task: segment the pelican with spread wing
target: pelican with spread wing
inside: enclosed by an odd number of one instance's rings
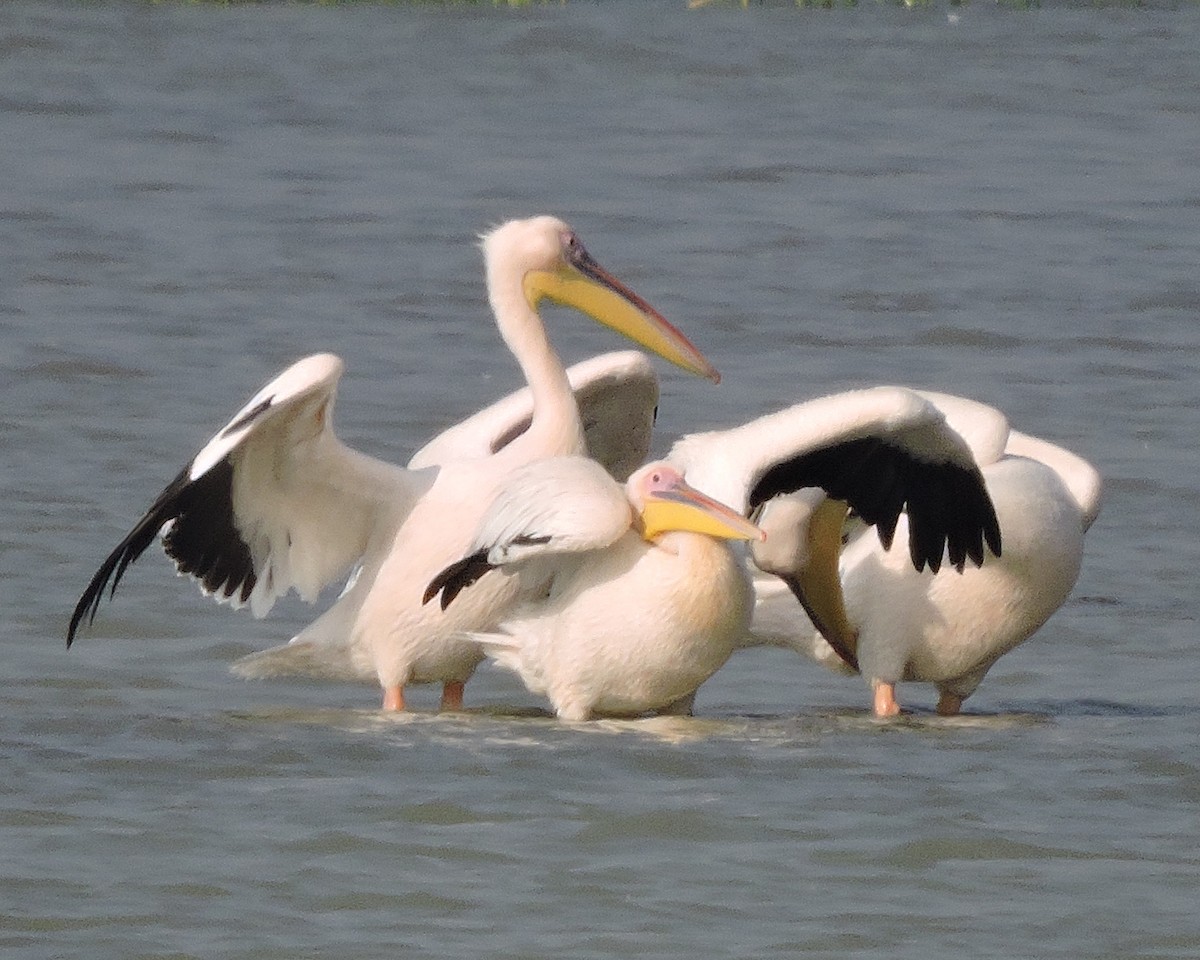
[[[69,646],[84,619],[93,619],[105,589],[114,590],[130,563],[161,533],[163,546],[180,571],[195,577],[206,592],[262,616],[289,589],[311,601],[326,586],[357,570],[340,598],[292,642],[293,655],[321,658],[323,648],[334,649],[355,675],[373,675],[383,689],[385,709],[404,709],[404,689],[409,683],[441,682],[444,708],[461,707],[463,686],[480,660],[479,645],[462,640],[462,633],[491,624],[494,609],[507,603],[512,587],[495,578],[449,615],[421,604],[423,585],[470,544],[481,512],[512,469],[539,458],[585,452],[584,426],[570,383],[536,310],[542,298],[573,306],[691,372],[717,380],[716,371],[691,344],[652,307],[600,267],[567,224],[550,216],[507,222],[482,238],[489,299],[500,333],[527,378],[530,402],[527,424],[501,441],[459,434],[422,456],[413,470],[385,463],[347,448],[330,425],[335,390],[344,365],[337,357],[321,353],[296,363],[260,391],[187,464],[95,573],[75,608],[66,634]]]
[[[495,629],[474,635],[490,656],[517,672],[532,690],[548,695],[558,715],[573,720],[602,715],[687,711],[698,686],[726,661],[748,628],[753,604],[746,567],[728,542],[746,538],[765,550],[758,529],[734,522],[799,489],[818,488],[848,504],[890,545],[901,515],[907,516],[913,530],[907,560],[916,569],[984,563],[985,552],[1001,553],[999,525],[970,450],[933,403],[906,389],[876,388],[812,400],[733,429],[691,435],[677,442],[666,459],[634,472],[624,490],[597,468],[572,459],[544,460],[512,474],[484,513],[470,550],[431,581],[425,595],[450,612],[491,580],[517,575],[513,604]],[[659,483],[667,483],[679,518],[676,525],[658,519]],[[683,510],[677,500],[703,497],[704,510]]]
[[[1058,445],[1014,431],[1002,413],[984,404],[943,394],[923,393],[924,398],[942,410],[951,426],[966,439],[978,463],[1004,535],[1004,555],[959,575],[917,570],[906,558],[913,540],[912,516],[900,521],[890,548],[864,531],[854,533],[843,548],[847,507],[819,490],[802,491],[770,502],[757,520],[769,535],[752,553],[759,568],[775,576],[755,579],[757,601],[750,641],[790,646],[828,664],[861,673],[872,689],[874,713],[887,717],[900,711],[894,688],[902,680],[932,682],[939,692],[938,713],[955,715],[998,658],[1031,636],[1067,599],[1079,575],[1085,534],[1100,509],[1101,477],[1092,465]],[[806,619],[795,606],[797,597],[809,615]]]

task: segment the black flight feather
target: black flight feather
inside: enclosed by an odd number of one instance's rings
[[[162,492],[132,530],[106,559],[92,578],[75,608],[67,632],[67,647],[71,646],[83,618],[93,621],[106,587],[111,598],[129,565],[141,555],[164,527],[169,524],[163,535],[163,550],[174,560],[179,571],[195,577],[208,592],[243,602],[249,598],[256,581],[251,553],[236,527],[232,503],[233,466],[225,458],[194,481],[189,478],[190,465],[182,470]]]
[[[985,543],[996,557],[1001,554],[1001,535],[995,511],[978,467],[923,461],[881,438],[867,437],[850,440],[782,461],[765,471],[750,491],[749,506],[751,511],[774,496],[809,487],[820,487],[832,498],[845,501],[865,523],[876,526],[882,545],[890,548],[900,513],[908,513],[910,556],[915,569],[922,571],[927,564],[935,574],[940,568],[944,553],[961,573],[968,558],[976,565],[983,564]]]
[[[441,591],[440,607],[444,611],[461,591],[475,582],[495,567],[487,561],[487,550],[481,550],[451,564],[433,578],[423,594],[422,603],[426,604]]]

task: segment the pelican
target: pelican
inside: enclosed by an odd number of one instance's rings
[[[595,462],[581,457],[562,457],[528,464],[514,472],[484,517],[473,552],[434,579],[425,593],[428,601],[440,593],[443,610],[486,573],[494,569],[521,570],[525,591],[538,601],[506,618],[500,631],[473,635],[496,662],[518,674],[531,691],[547,695],[560,719],[583,720],[600,715],[634,715],[649,711],[672,712],[687,703],[697,687],[725,662],[748,626],[752,593],[743,563],[725,541],[762,537],[761,531],[740,515],[689,486],[671,464],[653,461],[633,473],[623,487]]]
[[[539,458],[585,452],[585,431],[569,380],[536,310],[543,298],[572,306],[693,373],[718,381],[718,373],[687,339],[648,304],[599,266],[566,223],[546,216],[507,222],[482,237],[488,296],[500,333],[528,381],[529,423],[499,442],[458,434],[425,453],[411,470],[382,462],[345,447],[334,434],[330,416],[343,361],[327,353],[301,359],[250,399],[171,482],[96,572],[76,606],[66,634],[69,647],[84,617],[93,619],[106,585],[114,589],[128,566],[161,531],[164,549],[180,571],[196,578],[206,592],[264,616],[277,597],[292,589],[311,602],[325,586],[354,573],[337,601],[272,658],[276,664],[307,657],[342,659],[355,676],[376,678],[382,688],[384,710],[404,709],[404,689],[410,683],[441,682],[443,709],[461,709],[463,688],[481,658],[478,645],[461,640],[463,631],[485,627],[510,588],[493,580],[448,614],[434,615],[420,602],[423,586],[470,543],[480,512],[511,469]]]
[[[579,409],[589,457],[602,463],[613,477],[622,482],[648,458],[659,395],[658,378],[647,356],[639,351],[630,350],[605,353],[579,362],[567,368],[567,377]],[[528,429],[534,411],[531,388],[523,387],[440,433],[412,455],[407,465],[411,471],[455,460],[490,456]]]
[[[518,674],[533,691],[547,695],[560,718],[579,720],[599,715],[689,711],[696,689],[723,664],[744,637],[753,607],[746,566],[725,541],[745,538],[764,548],[758,529],[739,519],[791,491],[816,486],[851,503],[888,543],[904,510],[914,528],[907,560],[917,568],[984,563],[985,548],[1000,553],[1000,530],[969,449],[934,405],[913,392],[897,388],[877,388],[809,401],[732,429],[688,436],[676,443],[667,458],[635,471],[623,490],[598,467],[573,459],[544,460],[513,473],[485,513],[470,551],[431,581],[425,599],[441,596],[441,607],[451,610],[490,580],[515,570],[519,590],[495,629],[474,634],[489,655]],[[703,506],[681,513],[677,524],[660,521],[661,499]],[[709,526],[691,525],[700,515]]]
[[[938,714],[956,715],[998,658],[1030,637],[1067,599],[1080,571],[1084,536],[1100,507],[1101,478],[1089,463],[1055,444],[1014,431],[998,410],[961,398],[927,392],[924,397],[939,406],[973,449],[1004,534],[1004,556],[957,576],[914,570],[903,558],[910,531],[902,519],[890,549],[860,532],[841,549],[846,507],[816,491],[804,491],[772,502],[757,520],[768,532],[768,540],[753,552],[758,567],[782,579],[756,582],[757,604],[751,634],[758,641],[792,646],[832,666],[842,666],[861,673],[871,687],[874,713],[882,718],[899,712],[895,686],[901,680],[932,682],[939,692]],[[789,591],[775,586],[782,582],[802,601],[813,624],[799,618]]]

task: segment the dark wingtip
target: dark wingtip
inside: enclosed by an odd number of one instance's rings
[[[453,567],[448,567],[435,576],[430,582],[423,593],[421,602],[423,606],[428,604],[436,595],[444,589],[449,572]]]
[[[461,560],[449,569],[451,574],[444,583],[440,603],[441,608],[444,612],[462,590],[473,584],[493,567],[487,560],[487,551],[480,551]]]
[[[176,498],[186,479],[186,467],[163,491],[133,529],[109,555],[92,577],[75,607],[68,626],[66,644],[70,648],[85,617],[89,625],[94,622],[102,597],[107,587],[111,599],[128,566],[140,556],[154,539],[162,525],[175,515]]]
[[[158,530],[154,525],[155,517],[149,513],[105,560],[93,576],[76,605],[69,623],[66,638],[67,649],[71,647],[85,618],[90,626],[94,622],[102,598],[107,587],[111,599],[128,566],[147,548]]]
[[[487,561],[487,551],[483,550],[465,557],[448,566],[432,579],[422,596],[422,605],[426,604],[441,592],[440,607],[444,612],[461,591],[475,582],[494,567]]]
[[[231,497],[232,467],[226,458],[194,481],[189,476],[190,463],[166,486],[134,527],[103,562],[86,587],[73,612],[67,629],[67,648],[72,645],[85,618],[89,624],[93,623],[106,588],[111,599],[129,566],[142,555],[168,522],[177,521],[166,533],[163,546],[181,571],[197,577],[212,593],[222,589],[228,598],[239,587],[252,589],[254,576],[248,548],[240,540],[233,526]]]
[[[74,641],[81,621],[85,614],[85,612],[82,599],[77,605],[71,617],[66,634],[66,649],[70,649]]]
[[[467,584],[452,583],[446,585],[443,589],[441,598],[439,602],[440,609],[444,612]]]
[[[993,507],[991,514],[991,521],[985,530],[985,536],[986,542],[993,555],[998,558],[1002,556],[1002,535],[998,520]]]
[[[70,619],[66,635],[66,648],[70,649],[75,639],[82,621],[86,616],[89,625],[93,623],[98,607],[101,591],[97,590],[93,593],[89,591],[85,593],[77,603]]]
[[[945,563],[962,573],[968,560],[980,567],[985,559],[984,543],[999,558],[1001,539],[998,521],[981,472],[976,466],[927,463],[880,437],[862,437],[819,448],[772,465],[752,486],[748,499],[751,509],[777,495],[809,486],[820,486],[831,498],[845,500],[866,524],[875,526],[879,541],[885,550],[891,549],[900,513],[907,513],[910,561],[918,572],[927,568],[936,575]]]
[[[74,641],[83,618],[87,615],[90,599],[86,594],[78,601],[71,616],[66,634],[66,649],[70,649]],[[88,619],[90,624],[94,618],[94,604],[92,604],[92,619]]]
[[[981,475],[977,470],[971,474],[972,488],[971,494],[976,498],[976,508],[971,514],[971,523],[967,531],[968,538],[959,544],[957,556],[951,555],[960,574],[964,569],[968,560],[976,567],[983,567],[988,550],[997,558],[1002,554],[1002,536],[994,505]]]

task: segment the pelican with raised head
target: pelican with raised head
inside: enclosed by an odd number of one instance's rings
[[[310,602],[328,585],[355,571],[339,599],[288,645],[259,655],[246,672],[301,672],[335,663],[339,672],[376,679],[383,689],[385,709],[403,709],[406,684],[441,682],[443,708],[461,707],[463,686],[481,658],[478,645],[461,640],[462,632],[486,627],[513,588],[496,578],[448,615],[421,604],[423,585],[470,544],[481,512],[511,470],[534,459],[586,452],[585,430],[571,385],[536,310],[542,298],[572,306],[691,372],[718,381],[717,373],[691,343],[652,307],[600,267],[567,224],[550,216],[507,222],[482,238],[489,300],[502,337],[526,377],[530,398],[528,423],[502,438],[459,434],[436,446],[413,470],[387,464],[347,448],[333,433],[331,413],[342,361],[323,353],[298,362],[261,390],[193,458],[98,569],[75,608],[67,632],[68,647],[84,618],[93,619],[106,586],[114,590],[126,569],[161,531],[164,549],[181,571],[197,578],[205,591],[263,616],[278,597],[293,589]]]
[[[509,570],[517,572],[517,594],[495,630],[475,635],[489,655],[517,672],[531,689],[548,696],[560,717],[582,719],[598,715],[689,711],[696,690],[740,644],[753,609],[745,565],[724,540],[748,539],[756,550],[770,547],[742,518],[797,490],[815,486],[850,503],[888,544],[903,513],[914,529],[906,562],[917,568],[984,563],[985,552],[1000,553],[1000,533],[993,508],[967,446],[933,405],[908,389],[878,388],[809,401],[732,429],[687,436],[674,445],[667,459],[633,473],[624,491],[595,467],[573,459],[543,460],[510,475],[484,516],[471,549],[430,583],[426,599],[439,595],[448,611]],[[679,523],[658,520],[661,502],[700,497],[703,489],[707,529],[688,525],[700,515],[695,509],[680,513]]]
[[[803,491],[770,503],[757,521],[770,533],[767,541],[753,550],[757,565],[775,577],[755,580],[757,600],[750,641],[789,646],[832,666],[861,673],[871,687],[874,713],[885,718],[901,711],[895,692],[898,681],[931,682],[939,692],[937,712],[954,716],[999,657],[1030,637],[1066,600],[1080,572],[1084,535],[1099,511],[1102,479],[1090,464],[1060,446],[1010,430],[1006,417],[994,408],[958,397],[924,392],[971,445],[1004,534],[1004,555],[960,576],[915,569],[904,560],[912,529],[902,519],[890,549],[864,532],[853,532],[843,549],[845,506],[817,491]],[[797,610],[793,594],[802,601],[808,619]]]

